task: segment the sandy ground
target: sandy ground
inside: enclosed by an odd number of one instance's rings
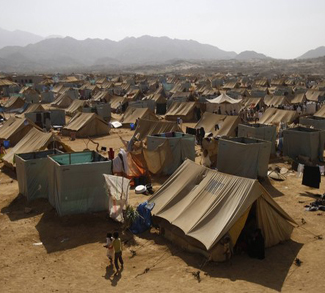
[[[14,172],[2,167],[0,178],[0,292],[113,292],[197,292],[274,292],[278,291],[289,292],[323,292],[325,285],[323,274],[325,266],[324,240],[317,239],[316,235],[324,235],[325,212],[308,212],[304,210],[304,205],[312,202],[317,194],[324,192],[325,178],[319,190],[309,188],[301,185],[301,178],[297,178],[293,172],[288,174],[286,181],[280,182],[267,180],[264,184],[274,198],[297,222],[301,227],[295,229],[291,240],[266,250],[266,259],[262,260],[251,259],[246,255],[235,255],[230,263],[206,263],[202,256],[185,252],[157,234],[154,229],[136,237],[129,233],[123,234],[125,268],[119,276],[113,276],[113,271],[108,265],[104,245],[106,232],[122,228],[108,218],[105,212],[86,215],[79,215],[60,217],[45,199],[27,202],[25,198],[18,194],[18,186]],[[119,136],[127,140],[133,134],[128,130],[112,130],[111,135],[94,140],[101,146],[113,147],[116,151],[123,146]],[[70,141],[63,138],[74,150],[95,149],[96,145],[83,140]],[[134,206],[148,198],[143,195],[136,195],[131,191],[131,202]],[[153,180],[154,190],[158,188],[165,178]],[[192,273],[200,271],[201,280],[199,283]],[[301,266],[296,266],[294,262],[297,257],[302,261]],[[41,241],[42,245],[33,245]],[[26,207],[31,208],[29,213]]]

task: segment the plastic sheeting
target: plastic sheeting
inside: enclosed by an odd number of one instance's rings
[[[218,152],[217,169],[222,172],[238,176],[255,179],[258,177],[266,177],[267,175],[268,166],[271,150],[271,143],[267,141],[240,137],[241,138],[222,139],[224,138],[219,139],[218,148]]]
[[[105,181],[102,174],[112,174],[112,161],[102,161],[101,158],[106,159],[94,152],[81,152],[86,154],[93,153],[91,161],[74,164],[63,164],[59,163],[64,155],[56,155],[49,157],[49,191],[50,189],[49,200],[52,206],[55,207],[60,216],[71,214],[84,213],[102,211],[108,211],[108,199],[104,185]],[[72,158],[81,153],[71,153],[71,158]]]
[[[27,199],[28,201],[33,200],[39,198],[48,198],[49,191],[48,187],[49,183],[47,169],[48,171],[48,163],[49,161],[47,157],[49,155],[58,154],[63,153],[59,151],[54,149],[53,150],[49,150],[38,152],[27,153],[18,155],[15,156],[16,166],[17,179],[19,188],[19,193],[23,194]]]
[[[271,125],[255,124],[249,124],[247,125],[243,124],[239,124],[238,127],[238,137],[247,137],[264,140],[272,142],[271,143],[271,153],[275,155],[275,144],[277,132],[276,134],[276,126]]]
[[[123,211],[127,205],[129,196],[130,180],[126,178],[118,176],[103,174],[105,180],[105,184],[107,192],[109,199],[109,214],[111,218],[119,222],[124,222]]]
[[[185,160],[185,159],[189,159],[193,161],[195,160],[195,138],[194,136],[181,133],[176,133],[176,137],[151,136],[147,136],[147,151],[154,151],[167,140],[169,144],[170,150],[172,155],[172,159],[169,164],[164,167],[162,173],[169,175],[173,173]]]
[[[300,155],[308,157],[312,160],[318,160],[323,161],[323,155],[325,139],[325,131],[323,130],[312,129],[308,128],[298,127],[289,129],[283,131],[283,151],[284,155],[296,159],[296,157]]]

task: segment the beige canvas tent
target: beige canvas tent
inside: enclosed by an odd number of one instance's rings
[[[52,105],[50,106],[61,108],[67,108],[72,104],[73,100],[68,94],[62,94],[50,104]]]
[[[205,112],[200,120],[195,126],[194,128],[198,129],[202,127],[203,127],[206,133],[210,132],[211,133],[212,133],[214,137],[217,136],[236,136],[236,130],[240,121],[240,120],[239,116],[220,115],[207,112]]]
[[[222,172],[238,176],[255,179],[259,177],[267,177],[268,165],[271,152],[271,142],[258,139],[239,137],[237,138],[219,138],[218,149],[217,169]]]
[[[25,103],[25,101],[21,98],[16,96],[14,97],[10,97],[4,105],[5,110],[11,110],[18,109],[24,107]]]
[[[118,109],[122,112],[124,112],[126,110],[128,102],[127,98],[122,96],[112,96],[109,102],[110,103],[112,112],[116,112]]]
[[[134,135],[135,138],[136,136],[138,140],[143,140],[149,135],[159,134],[169,132],[182,132],[182,131],[175,121],[171,122],[165,121],[155,121],[144,119],[139,119],[137,125]]]
[[[314,90],[310,89],[311,90],[307,90],[306,95],[306,99],[309,101],[319,102],[320,101],[325,97],[325,92],[323,91]]]
[[[250,97],[242,100],[242,103],[241,110],[246,109],[250,109],[259,108],[259,109],[263,106],[263,102],[262,98],[258,97]]]
[[[291,123],[296,119],[298,115],[296,111],[288,110],[282,110],[274,108],[268,108],[264,113],[262,117],[259,121],[259,123],[264,124],[278,124],[281,122],[287,123]]]
[[[0,129],[0,141],[7,140],[11,141],[10,142],[10,146],[12,147],[16,145],[32,128],[36,128],[40,130],[41,130],[36,124],[29,119],[27,118],[22,119],[20,118],[13,118],[12,116],[9,120],[4,123],[4,124]]]
[[[292,100],[289,102],[292,104],[302,104],[306,101],[306,97],[305,93],[299,93],[297,94],[296,94]]]
[[[108,91],[98,91],[91,99],[92,101],[99,102],[109,102],[111,100],[112,96]]]
[[[284,105],[289,105],[289,103],[288,99],[284,96],[276,96],[268,95],[264,97],[264,102],[267,106],[272,107],[278,107]]]
[[[62,151],[71,151],[71,148],[60,141],[61,140],[52,133],[47,133],[40,131],[36,128],[32,128],[13,148],[8,149],[8,151],[3,158],[5,165],[9,167],[15,167],[15,159],[14,161],[15,154],[34,152],[42,150],[51,149],[55,148]]]
[[[314,117],[325,118],[325,105],[323,105],[320,110],[319,110],[313,115]]]
[[[109,124],[96,114],[94,113],[77,113],[70,121],[67,125],[62,128],[62,134],[65,136],[70,136],[72,133],[76,133],[76,137],[84,137],[99,136],[108,135],[110,130]]]
[[[135,123],[137,119],[144,119],[148,120],[157,121],[158,119],[156,115],[151,111],[147,108],[136,108],[128,107],[126,111],[120,120],[123,126],[128,126],[132,123]]]
[[[178,117],[182,119],[184,121],[191,121],[195,119],[195,114],[196,102],[178,102],[174,101],[170,106],[165,116],[166,121],[167,120],[177,120]]]
[[[85,106],[86,102],[85,100],[76,100],[78,99],[74,100],[73,101],[69,107],[65,110],[67,116],[72,116],[78,112],[82,112],[83,107]]]
[[[308,157],[312,160],[318,160],[323,161],[323,155],[325,139],[325,130],[320,130],[302,127],[296,127],[294,128],[290,128],[283,131],[283,154],[291,158],[296,159],[300,155]]]
[[[210,100],[207,100],[206,108],[208,112],[219,112],[219,108],[221,113],[222,114],[226,114],[231,112],[235,110],[237,114],[238,113],[239,113],[241,106],[242,99],[234,99],[230,97],[224,93],[222,93],[222,94],[215,98]]]
[[[214,261],[225,261],[224,248],[220,242],[226,234],[230,236],[232,248],[236,243],[247,222],[248,215],[254,215],[253,220],[254,226],[260,228],[265,240],[265,247],[270,247],[290,238],[295,222],[272,198],[257,180],[249,179],[226,174],[212,170],[196,164],[187,159],[148,201],[155,204],[152,212],[154,222],[159,225],[163,234],[174,243],[189,251],[199,253]]]
[[[23,112],[26,113],[27,113],[39,111],[44,111],[44,109],[42,105],[40,104],[29,104],[27,110]]]

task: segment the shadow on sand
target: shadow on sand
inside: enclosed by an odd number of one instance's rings
[[[105,279],[110,281],[111,282],[111,286],[116,287],[119,281],[122,277],[123,268],[119,271],[116,274],[112,265],[106,267],[106,272],[105,276],[103,276]]]
[[[56,211],[49,203],[46,199],[39,199],[29,202],[28,203],[27,198],[20,194],[7,206],[2,208],[1,212],[7,215],[11,221],[16,221],[27,218],[31,218],[41,214],[41,217],[36,226],[39,233],[40,240],[43,244],[47,252],[49,253],[71,249],[85,244],[98,242],[104,244],[107,232],[121,231],[121,224],[110,219],[106,212],[101,212],[85,214],[72,215],[60,217],[57,215]],[[129,242],[130,244],[134,242],[133,234],[129,232],[121,236],[123,242]],[[29,210],[25,210],[26,206]]]
[[[264,260],[253,259],[245,254],[233,256],[230,262],[219,263],[215,262],[206,262],[206,259],[202,255],[187,252],[179,248],[166,239],[164,237],[152,232],[146,232],[138,236],[148,240],[153,240],[155,244],[167,247],[172,255],[176,255],[182,259],[189,266],[193,267],[193,271],[201,270],[206,275],[213,278],[221,278],[230,279],[231,281],[242,280],[254,283],[280,292],[284,282],[288,275],[289,270],[294,264],[294,262],[303,244],[290,240],[270,248],[267,248],[265,252],[266,256]]]
[[[273,198],[281,196],[285,195],[284,194],[274,187],[271,180],[269,178],[265,178],[261,183],[262,185]]]

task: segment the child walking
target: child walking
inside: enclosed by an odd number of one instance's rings
[[[124,263],[122,257],[122,243],[120,237],[119,239],[119,234],[118,232],[114,232],[113,235],[114,239],[113,242],[114,252],[115,252],[114,256],[114,260],[115,268],[118,273],[119,269],[119,263],[121,264],[121,268],[123,268]]]
[[[110,262],[110,265],[114,264],[113,263],[113,257],[114,253],[113,242],[112,233],[107,233],[106,241],[106,245],[104,247],[108,248],[107,249],[107,256]]]

